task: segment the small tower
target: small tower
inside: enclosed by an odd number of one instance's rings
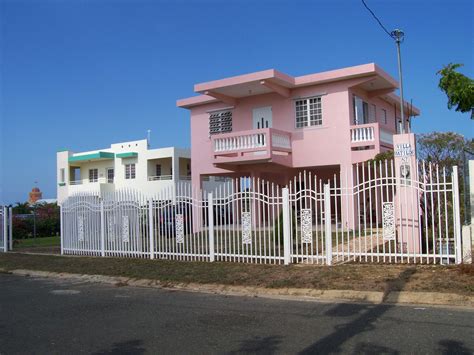
[[[30,193],[29,192],[29,197],[28,201],[30,204],[34,204],[35,203],[39,200],[42,199],[42,193],[38,187],[34,187]]]

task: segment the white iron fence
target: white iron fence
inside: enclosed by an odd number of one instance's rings
[[[297,263],[326,264],[349,262],[422,263],[458,263],[461,259],[458,183],[456,166],[449,172],[429,164],[421,163],[402,178],[396,176],[393,161],[355,165],[353,175],[337,176],[325,181],[310,173],[303,173],[293,179],[285,188],[259,179],[240,178],[230,181],[211,193],[192,190],[189,184],[179,184],[149,200],[134,191],[124,191],[107,194],[102,197],[87,195],[72,196],[65,201],[61,208],[61,239],[62,252],[68,254],[133,257],[181,260],[220,261],[280,264]]]
[[[8,250],[12,250],[12,208],[10,207],[0,206],[0,252],[7,252]]]

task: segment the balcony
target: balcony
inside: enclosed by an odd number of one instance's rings
[[[270,128],[260,129],[215,135],[211,138],[214,162],[215,165],[224,164],[241,164],[271,162],[286,166],[291,166],[292,162],[291,133]]]
[[[113,179],[109,179],[104,177],[101,177],[93,180],[87,179],[77,180],[68,182],[70,186],[69,189],[70,193],[85,193],[83,192],[92,193],[99,193],[106,190],[110,189],[113,185]]]
[[[381,128],[379,123],[369,123],[371,124],[353,125],[350,129],[350,137],[352,153],[352,158],[353,162],[359,162],[371,159],[377,154],[382,151],[381,147],[388,148],[393,148],[393,132],[388,131]]]

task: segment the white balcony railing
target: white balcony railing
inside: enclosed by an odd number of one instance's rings
[[[113,183],[113,179],[110,179],[102,177],[100,178],[94,179],[90,179],[74,180],[69,182],[70,185],[82,185],[86,184],[105,183]]]
[[[291,149],[291,138],[289,133],[285,133],[276,131],[271,131],[272,141],[272,147],[280,148]]]
[[[364,126],[360,127],[354,126],[355,127],[351,127],[350,134],[351,132],[351,142],[353,143],[374,141],[375,139],[374,127],[372,126]]]
[[[172,175],[161,175],[157,176],[150,176],[148,177],[148,181],[157,181],[168,180],[172,180]]]
[[[179,177],[180,180],[185,181],[191,181],[191,176],[189,175],[183,176],[183,175]]]
[[[239,135],[235,135],[219,138],[214,139],[214,152],[223,152],[241,150],[258,148],[262,147],[266,147],[266,135],[263,131],[262,133],[251,133]]]

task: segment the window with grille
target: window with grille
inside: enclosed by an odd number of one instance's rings
[[[384,124],[387,124],[387,111],[384,109],[382,109],[382,117]]]
[[[211,113],[209,117],[209,133],[212,135],[221,133],[232,132],[232,111],[228,110],[227,111],[223,111]]]
[[[98,169],[89,169],[89,182],[97,182],[98,180]]]
[[[135,179],[135,164],[126,164],[125,167],[125,179]]]
[[[311,98],[299,100],[295,101],[296,119],[296,127],[299,128],[313,126],[322,125],[322,112],[321,97],[315,97]]]

